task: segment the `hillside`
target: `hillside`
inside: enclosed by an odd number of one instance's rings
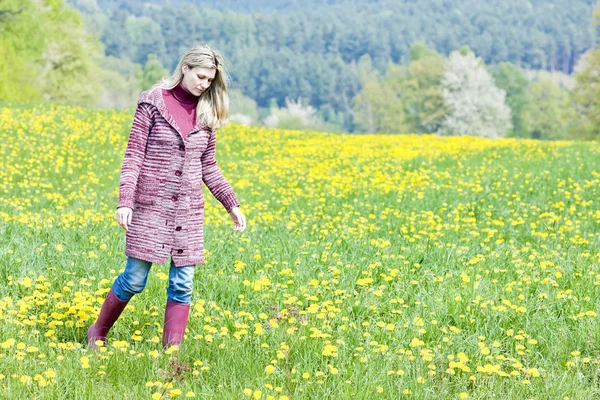
[[[125,265],[124,232],[114,220],[120,166],[132,117],[131,113],[56,106],[0,108],[0,150],[8,167],[0,171],[0,240],[0,398],[153,398],[193,397],[205,399],[244,398],[306,399],[339,397],[395,399],[405,397],[427,398],[432,392],[443,399],[490,398],[502,392],[503,399],[554,398],[556,393],[576,399],[593,398],[598,390],[589,383],[597,373],[599,332],[597,294],[600,215],[595,205],[600,191],[600,146],[594,143],[404,135],[344,135],[231,126],[218,132],[218,163],[239,197],[249,224],[245,232],[231,232],[232,222],[221,205],[206,191],[206,264],[196,266],[189,329],[182,349],[161,350],[160,339],[168,271],[165,265],[153,265],[145,291],[132,299],[100,352],[85,351],[85,328],[93,321],[113,279]]]

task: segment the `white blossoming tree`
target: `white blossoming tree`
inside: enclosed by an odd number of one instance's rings
[[[511,127],[511,112],[505,101],[506,95],[505,91],[496,87],[493,79],[486,69],[483,61],[471,52],[464,54],[454,50],[447,60],[442,81],[442,93],[449,108],[449,112],[443,122],[438,133],[444,135],[473,135],[491,138],[503,137]]]

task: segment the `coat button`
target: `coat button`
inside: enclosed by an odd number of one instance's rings
[[[178,170],[176,172],[175,170],[175,174],[176,176],[180,176],[182,175],[182,171]]]
[[[182,227],[180,226],[178,226],[174,229],[177,231],[181,231],[182,229]]]
[[[178,199],[179,198],[175,195],[170,198],[174,201],[177,201]]]
[[[180,249],[178,250],[177,251],[178,255],[179,254],[183,253],[183,251],[184,250]]]
[[[180,145],[179,148],[179,150],[184,151],[182,150],[186,150],[185,149],[184,145]]]

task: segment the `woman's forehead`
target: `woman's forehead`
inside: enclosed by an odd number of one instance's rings
[[[192,72],[197,74],[201,74],[206,76],[213,79],[216,74],[216,69],[214,68],[206,68],[197,66],[192,69]]]

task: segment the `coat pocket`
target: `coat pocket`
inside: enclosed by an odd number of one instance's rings
[[[135,202],[141,204],[149,205],[153,205],[156,204],[156,196],[153,194],[143,193],[139,188],[135,195]]]
[[[158,186],[150,183],[150,182],[144,179],[139,179],[134,199],[136,203],[147,205],[153,205],[157,203],[157,197],[160,191]]]

